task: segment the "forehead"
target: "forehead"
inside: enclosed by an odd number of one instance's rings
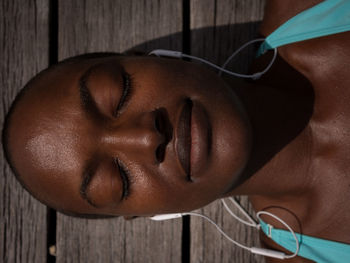
[[[81,160],[78,160],[76,152],[80,150],[77,146],[81,145],[78,129],[82,123],[80,110],[78,82],[80,74],[87,65],[81,65],[73,69],[72,64],[67,67],[45,73],[36,80],[20,100],[13,112],[9,129],[9,145],[12,161],[25,185],[41,200],[47,200],[48,194],[60,195],[64,195],[65,191],[74,190],[68,188],[78,184],[78,176],[70,177],[70,180],[77,180],[71,184],[64,184],[63,178],[76,173],[80,170]],[[52,188],[51,185],[61,186],[58,188]]]

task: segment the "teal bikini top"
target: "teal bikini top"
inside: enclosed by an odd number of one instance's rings
[[[300,13],[286,22],[267,37],[259,48],[258,55],[264,54],[267,50],[276,48],[287,44],[329,35],[343,32],[350,31],[350,0],[327,0],[311,8]],[[297,234],[300,244],[299,256],[312,260],[319,263],[350,263],[350,244],[346,244],[322,239],[300,234]],[[262,231],[278,244],[292,252],[295,252],[295,240],[289,231],[274,228],[260,220],[261,227]]]
[[[350,30],[350,0],[326,0],[315,6],[300,13],[289,20],[282,25],[267,37],[260,47],[258,52],[258,56],[266,52],[267,50],[276,48],[284,45],[301,41],[348,31]]]
[[[350,263],[350,244],[347,244],[313,237],[296,233],[300,245],[298,255],[299,256],[312,260],[319,263]],[[288,231],[280,229],[275,229],[270,225],[261,220],[260,221],[261,230],[274,241],[281,246],[294,253],[296,249],[296,242],[292,234]]]

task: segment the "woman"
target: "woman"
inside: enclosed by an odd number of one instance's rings
[[[347,134],[349,109],[347,87],[349,83],[347,63],[350,57],[350,33],[341,33],[282,46],[278,50],[280,57],[266,76],[248,84],[232,78],[223,79],[201,66],[182,61],[151,57],[133,57],[115,56],[80,57],[62,62],[35,77],[16,100],[7,118],[3,135],[7,157],[22,184],[38,199],[48,205],[66,213],[82,215],[138,216],[191,211],[219,198],[235,195],[249,195],[255,209],[269,211],[281,218],[297,232],[314,237],[350,244],[348,220],[350,213],[348,207],[349,188],[347,148],[350,139]],[[320,1],[299,1],[291,6],[281,1],[269,1],[260,32],[266,37],[286,21],[302,11],[316,5]],[[267,247],[283,250],[266,236],[262,236],[262,241]],[[258,69],[271,54],[267,54],[255,62]],[[263,219],[280,229],[284,226],[269,218]],[[295,258],[289,262],[310,262],[305,259]]]

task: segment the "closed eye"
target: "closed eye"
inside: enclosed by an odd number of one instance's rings
[[[132,76],[128,73],[123,70],[122,72],[123,88],[122,94],[119,101],[118,105],[115,110],[114,112],[114,116],[116,117],[119,116],[125,106],[129,101],[133,90],[132,87]]]
[[[126,200],[129,195],[129,172],[125,167],[121,161],[117,158],[115,158],[114,161],[116,165],[119,170],[119,172],[122,182],[123,188],[121,198],[121,200]]]

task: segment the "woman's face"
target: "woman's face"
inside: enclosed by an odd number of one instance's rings
[[[214,73],[202,67],[188,62],[150,57],[107,57],[109,58],[88,59],[62,65],[45,73],[37,79],[17,106],[11,123],[9,145],[14,165],[29,190],[39,199],[58,209],[76,213],[116,215],[149,215],[193,210],[227,194],[234,186],[249,157],[250,147],[250,130],[242,107],[232,90]]]

